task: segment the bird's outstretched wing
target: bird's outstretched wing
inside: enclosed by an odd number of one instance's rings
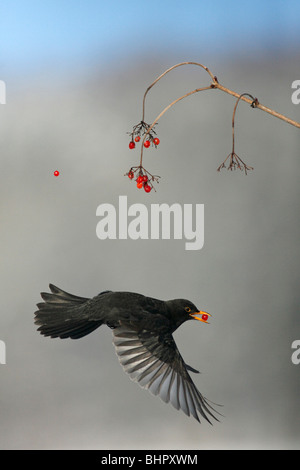
[[[175,342],[171,334],[167,334],[158,336],[149,331],[139,331],[136,326],[131,323],[122,323],[122,325],[113,330],[113,342],[121,365],[133,381],[137,382],[140,386],[149,390],[152,394],[157,395],[166,403],[170,402],[177,410],[181,409],[188,416],[192,415],[197,421],[200,421],[198,414],[204,418],[211,424],[209,417],[211,417],[218,421],[213,412],[217,413],[197,389],[188,373],[187,368],[179,352]]]

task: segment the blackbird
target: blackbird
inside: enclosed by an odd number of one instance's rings
[[[209,418],[213,418],[218,421],[214,413],[219,413],[212,407],[210,403],[197,389],[188,372],[199,372],[185,363],[174,341],[172,334],[181,324],[188,320],[198,320],[206,323],[210,314],[199,310],[192,302],[182,299],[164,301],[129,292],[122,292],[104,291],[92,298],[84,298],[70,294],[51,284],[49,284],[52,293],[40,293],[44,302],[37,304],[38,309],[35,313],[35,324],[39,325],[38,331],[45,336],[78,339],[90,333],[103,324],[112,329],[113,341],[119,361],[127,374],[142,387],[148,389],[152,394],[157,395],[165,402],[170,402],[176,409],[180,409],[188,416],[192,415],[196,420],[200,422],[198,414],[212,424]]]

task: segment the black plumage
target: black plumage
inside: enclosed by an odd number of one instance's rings
[[[199,415],[211,423],[210,418],[218,420],[215,415],[215,411],[209,402],[197,389],[190,376],[188,371],[199,372],[187,365],[182,358],[174,340],[172,334],[181,324],[188,320],[196,319],[206,323],[209,314],[198,310],[192,302],[182,299],[163,301],[145,296],[138,293],[105,291],[91,299],[76,296],[68,293],[50,284],[51,293],[41,293],[44,302],[37,304],[38,309],[35,313],[35,323],[39,326],[38,331],[45,336],[78,339],[90,333],[103,324],[111,328],[113,335],[113,342],[120,362],[126,373],[142,387],[147,389],[155,395],[159,395],[162,400],[169,402],[177,409],[182,409],[187,416],[192,416],[200,422]]]

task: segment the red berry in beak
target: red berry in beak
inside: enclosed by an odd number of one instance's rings
[[[207,321],[208,319],[208,315],[206,314],[202,314],[202,319],[203,321]]]

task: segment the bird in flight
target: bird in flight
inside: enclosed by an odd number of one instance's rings
[[[192,302],[182,299],[164,301],[148,297],[137,293],[105,291],[92,298],[85,298],[69,294],[50,283],[51,293],[40,293],[44,302],[37,304],[38,309],[35,313],[35,324],[39,326],[38,331],[45,336],[78,339],[90,333],[103,324],[112,329],[114,347],[120,363],[130,378],[144,388],[148,389],[152,394],[157,395],[166,403],[170,402],[177,410],[181,409],[188,416],[192,415],[200,423],[199,415],[211,424],[211,418],[219,421],[215,415],[216,411],[205,397],[199,392],[190,376],[189,372],[199,373],[195,369],[185,363],[177,347],[172,334],[181,324],[188,320],[196,320],[206,323],[210,314],[198,310]]]

